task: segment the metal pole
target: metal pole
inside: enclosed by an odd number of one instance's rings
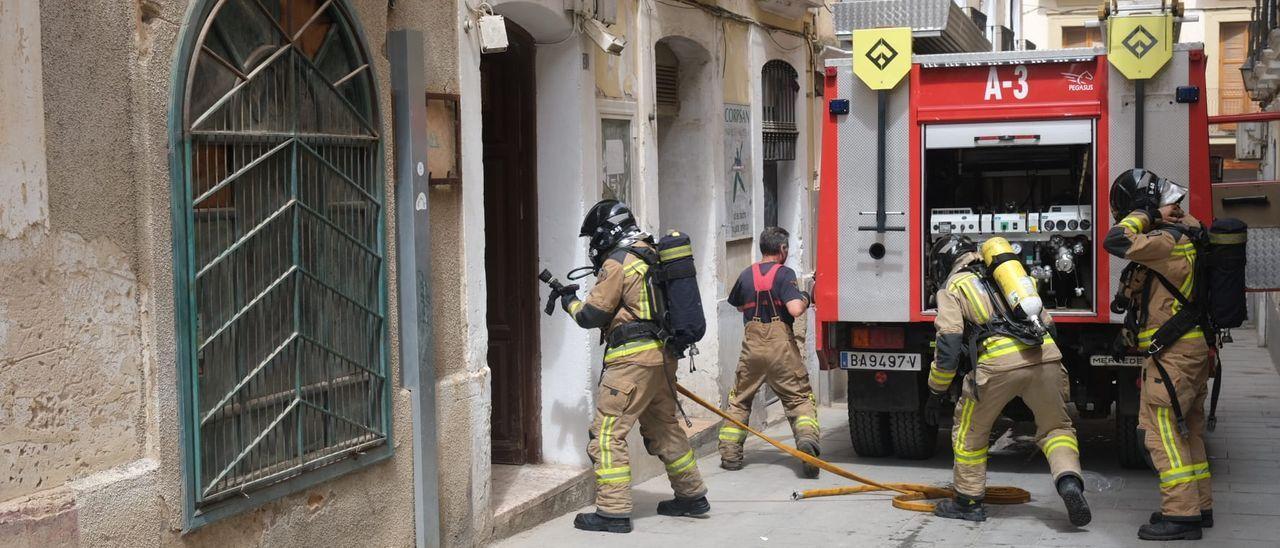
[[[878,90],[877,95],[877,114],[878,120],[877,143],[877,204],[876,225],[878,234],[885,232],[887,223],[886,208],[886,146],[888,95],[890,90]]]
[[[432,352],[430,271],[429,176],[426,167],[426,92],[423,37],[421,32],[414,30],[398,30],[388,34],[387,50],[392,73],[397,229],[397,257],[401,382],[412,394],[414,501],[415,527],[418,548],[440,546],[440,537],[435,368],[431,358]]]
[[[1144,168],[1144,159],[1145,91],[1145,80],[1135,80],[1135,137],[1134,168]]]

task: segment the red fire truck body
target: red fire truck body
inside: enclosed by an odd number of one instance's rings
[[[1138,360],[1114,361],[1111,350],[1122,317],[1109,310],[1122,262],[1105,253],[1101,243],[1112,222],[1107,191],[1112,179],[1141,160],[1144,167],[1190,187],[1187,209],[1195,217],[1208,220],[1212,214],[1204,52],[1200,45],[1179,44],[1162,72],[1145,83],[1143,116],[1137,117],[1135,85],[1110,66],[1102,49],[981,53],[915,56],[909,76],[883,99],[885,123],[877,124],[878,97],[853,75],[850,59],[828,60],[824,94],[831,108],[824,121],[815,291],[818,349],[822,368],[847,370],[851,432],[856,450],[862,455],[926,458],[934,453],[938,430],[924,425],[923,414],[928,370],[932,360],[934,289],[928,281],[928,249],[933,240],[948,233],[964,233],[979,243],[994,235],[1008,239],[1038,282],[1041,295],[1059,327],[1058,339],[1071,379],[1073,403],[1085,418],[1116,416],[1122,463],[1140,465],[1142,443],[1131,434],[1136,420]],[[884,139],[884,175],[879,176],[876,159],[878,139]],[[1025,407],[1015,402],[1005,412],[1015,418],[1031,418]]]

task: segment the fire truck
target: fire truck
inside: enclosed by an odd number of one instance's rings
[[[939,428],[925,424],[926,381],[933,354],[935,299],[928,277],[927,251],[934,239],[949,233],[966,234],[979,244],[995,235],[1008,240],[1036,282],[1041,298],[1055,319],[1070,381],[1070,401],[1083,419],[1114,419],[1120,462],[1127,466],[1143,466],[1142,443],[1136,433],[1141,358],[1115,359],[1112,348],[1123,318],[1110,310],[1123,262],[1110,257],[1101,246],[1111,222],[1108,193],[1111,181],[1124,170],[1141,166],[1189,187],[1185,207],[1195,218],[1212,219],[1205,57],[1202,44],[1173,44],[1170,58],[1151,79],[1130,80],[1109,62],[1106,48],[914,55],[905,79],[890,90],[873,91],[853,74],[857,45],[850,56],[826,61],[824,95],[828,108],[823,125],[815,290],[817,345],[821,368],[847,371],[850,433],[859,455],[924,459],[936,453]],[[1031,420],[1030,410],[1016,399],[1004,413],[1015,420]],[[881,47],[878,62],[895,51]]]

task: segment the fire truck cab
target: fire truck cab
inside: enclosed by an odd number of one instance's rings
[[[1083,418],[1102,419],[1114,416],[1122,465],[1143,466],[1142,443],[1135,433],[1141,359],[1114,360],[1112,348],[1122,318],[1110,310],[1123,262],[1108,256],[1101,243],[1112,222],[1107,189],[1116,175],[1139,165],[1188,186],[1190,194],[1183,206],[1195,217],[1208,220],[1212,214],[1204,51],[1199,44],[1176,44],[1172,58],[1155,77],[1145,81],[1143,94],[1108,62],[1105,49],[965,53],[914,56],[908,78],[891,90],[875,92],[857,80],[849,57],[827,61],[824,95],[829,108],[824,121],[815,291],[818,351],[822,368],[847,371],[851,438],[859,455],[923,459],[935,454],[939,429],[925,424],[926,381],[933,354],[934,289],[928,281],[928,250],[935,238],[948,233],[965,233],[977,243],[998,235],[1009,240],[1037,283],[1040,296],[1058,324],[1060,346],[1071,383],[1071,401]],[[1031,419],[1030,411],[1017,399],[1005,411],[1013,419]],[[883,141],[884,173],[878,173],[877,149]]]

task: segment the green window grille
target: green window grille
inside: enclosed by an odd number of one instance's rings
[[[173,113],[175,262],[189,526],[240,510],[389,455],[390,409],[387,355],[383,163],[376,88],[364,42],[345,2],[332,0],[216,0],[197,5],[184,32],[184,53],[176,63]]]

